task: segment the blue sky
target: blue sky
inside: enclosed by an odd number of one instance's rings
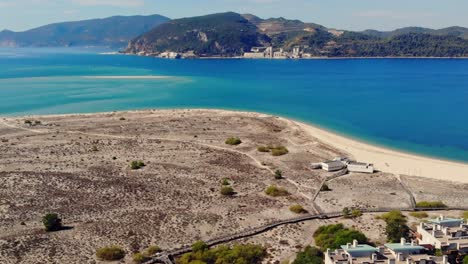
[[[106,17],[114,15],[159,14],[175,18],[207,14],[216,12],[233,11],[244,13],[252,13],[265,18],[282,16],[288,18],[296,18],[308,22],[314,22],[330,27],[353,30],[361,30],[370,28],[384,30],[388,30],[406,26],[421,26],[439,28],[455,25],[468,27],[468,0],[463,0],[0,0],[0,30],[7,29],[18,31],[54,22]]]

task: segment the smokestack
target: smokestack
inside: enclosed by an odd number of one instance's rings
[[[406,239],[405,238],[401,238],[401,245],[405,245],[406,241]]]
[[[355,249],[358,245],[358,241],[357,240],[353,240],[353,246]]]

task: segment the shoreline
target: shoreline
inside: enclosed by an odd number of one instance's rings
[[[276,117],[287,123],[292,127],[296,126],[305,132],[310,136],[324,143],[347,153],[357,160],[363,162],[373,163],[378,171],[399,175],[416,176],[434,179],[464,183],[468,183],[468,163],[440,159],[398,150],[395,150],[338,134],[337,132],[327,130],[311,123],[301,121],[288,117],[284,117],[274,114],[255,112],[250,111],[197,108],[173,108],[169,109],[154,109],[88,113],[64,114],[40,115],[33,115],[10,117],[0,116],[0,118],[11,119],[50,117],[86,116],[116,114],[117,113],[136,113],[174,111],[208,111],[217,114],[225,114],[234,113],[256,117],[269,116]]]

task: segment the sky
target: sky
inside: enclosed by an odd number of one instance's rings
[[[282,17],[316,23],[332,28],[351,30],[362,30],[367,29],[390,30],[407,26],[420,26],[434,28],[441,28],[455,25],[468,27],[468,0],[0,0],[0,30],[5,29],[20,31],[55,22],[70,21],[94,18],[100,18],[117,15],[139,15],[160,14],[172,18],[187,17],[227,11],[233,11],[241,13],[251,13],[263,18],[276,17]]]

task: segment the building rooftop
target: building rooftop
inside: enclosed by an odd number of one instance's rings
[[[341,248],[351,254],[354,252],[376,252],[377,250],[377,248],[368,245],[362,244],[358,244],[360,245],[354,246],[352,245],[348,247],[347,245],[342,245]]]
[[[423,250],[424,248],[424,247],[417,245],[413,245],[410,243],[403,243],[405,244],[399,243],[388,243],[384,246],[395,252],[413,250]]]
[[[344,166],[343,162],[339,161],[326,161],[322,163],[329,165],[327,166]]]
[[[463,221],[462,219],[448,218],[436,218],[438,219],[433,219],[428,222],[430,222],[436,224],[442,225],[447,224],[459,224],[463,223]]]

